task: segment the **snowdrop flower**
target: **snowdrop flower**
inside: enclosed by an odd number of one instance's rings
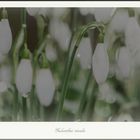
[[[18,90],[18,91],[22,96],[26,97],[29,92],[31,91],[32,83],[33,72],[31,62],[29,59],[21,59],[21,60],[17,69],[16,74],[16,86]]]
[[[114,12],[114,8],[94,8],[94,15],[97,22],[101,22],[105,23],[109,22],[109,21],[112,16]]]
[[[131,63],[130,54],[129,50],[125,47],[121,47],[117,52],[118,56],[117,54],[117,62],[120,73],[122,76],[122,77],[126,78],[129,77],[131,70]]]
[[[83,69],[87,69],[87,68],[91,67],[92,52],[90,41],[90,39],[88,38],[83,38],[80,43],[77,53],[78,57],[79,55],[80,64]]]
[[[127,25],[126,23],[125,36],[125,40],[126,46],[131,50],[129,51],[136,52],[138,50],[140,50],[140,45],[139,47],[140,41],[140,28],[137,22],[135,17],[130,17],[132,18],[129,18]]]
[[[109,71],[109,60],[108,56],[107,51],[103,43],[98,43],[96,47],[95,51],[93,55],[92,62],[93,73],[96,80],[98,84],[102,84],[107,78]]]
[[[12,43],[12,35],[9,23],[8,19],[2,19],[0,22],[0,53],[3,54],[7,54],[9,51],[11,47]]]
[[[54,95],[55,90],[55,86],[51,71],[49,69],[43,68],[44,69],[40,69],[37,74],[36,79],[36,89],[37,95],[41,104],[45,106],[49,106],[52,102]]]
[[[52,19],[50,22],[50,28],[49,28],[51,36],[57,41],[61,49],[65,51],[68,49],[68,45],[70,40],[71,34],[71,32],[67,24],[57,19]]]
[[[79,9],[81,14],[81,15],[85,16],[89,14],[94,14],[94,9],[96,8],[81,8]]]

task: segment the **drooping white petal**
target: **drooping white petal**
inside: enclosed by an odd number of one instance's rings
[[[124,77],[125,78],[129,77],[131,70],[131,63],[130,54],[129,50],[125,47],[121,47],[118,51],[117,63],[121,74],[123,78]]]
[[[33,72],[31,62],[29,59],[22,59],[20,62],[16,72],[16,86],[18,90],[18,91],[21,95],[26,97],[26,96],[31,90],[32,84],[32,80]]]
[[[65,51],[68,49],[68,45],[70,40],[71,34],[71,32],[67,24],[57,19],[52,19],[50,22],[50,28],[49,28],[51,36],[57,41],[61,49]]]
[[[55,89],[55,85],[52,75],[51,71],[48,69],[40,69],[37,74],[36,79],[36,89],[37,95],[41,104],[45,106],[49,106],[52,102],[54,95]]]
[[[96,47],[95,51],[93,55],[92,61],[93,73],[96,80],[98,84],[100,84],[104,82],[105,82],[105,81],[107,78],[109,70],[109,60],[106,48],[105,48],[104,44],[100,43],[98,43]]]
[[[87,69],[91,67],[92,53],[91,44],[90,43],[90,39],[88,38],[84,38],[81,40],[77,53],[79,54],[77,54],[79,58],[81,67],[84,69]]]
[[[12,43],[12,35],[9,23],[8,19],[2,19],[0,22],[0,53],[5,54],[7,54],[9,51],[11,47]]]
[[[26,8],[27,11],[30,16],[36,16],[39,12],[41,8]]]
[[[140,44],[139,46],[140,42],[140,28],[137,22],[135,17],[131,17],[131,19],[130,17],[126,26],[125,33],[125,41],[126,45],[131,51],[136,52],[138,50],[140,50]]]
[[[85,16],[85,15],[90,14],[90,8],[81,8],[79,9],[81,14]]]
[[[114,11],[114,8],[94,8],[94,13],[96,21],[106,23],[109,21]]]

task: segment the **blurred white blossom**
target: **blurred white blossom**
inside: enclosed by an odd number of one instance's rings
[[[98,43],[96,47],[95,51],[93,55],[92,62],[92,67],[94,76],[98,84],[102,84],[101,83],[105,82],[105,81],[107,78],[109,70],[109,60],[108,56],[107,51],[103,43]]]
[[[10,50],[12,43],[12,35],[8,19],[2,19],[0,22],[0,53],[3,54],[7,54]]]
[[[88,38],[83,38],[80,43],[77,53],[78,57],[80,61],[80,64],[83,69],[87,69],[91,67],[92,53],[91,44],[90,43],[90,39]]]
[[[36,81],[36,89],[37,95],[41,104],[45,106],[49,106],[52,102],[54,95],[55,89],[55,85],[52,74],[50,70],[51,69],[41,69],[37,72]]]
[[[112,16],[114,12],[114,8],[94,8],[94,15],[97,22],[99,22],[108,23]]]
[[[116,92],[113,88],[109,83],[106,82],[104,83],[103,84],[99,86],[99,92],[98,96],[100,100],[104,100],[105,101],[108,103],[114,103],[117,99]]]
[[[68,24],[65,23],[57,19],[53,19],[55,18],[51,19],[50,24],[50,28],[49,28],[51,36],[57,41],[61,49],[65,51],[68,49],[69,41],[70,43],[71,33],[70,29],[68,25]]]
[[[119,70],[122,77],[127,78],[130,76],[131,70],[131,56],[129,50],[128,51],[127,47],[121,47],[121,49],[120,47],[118,51],[117,49],[117,54],[116,58],[117,56],[116,60],[117,58],[118,70]]]
[[[133,53],[140,50],[140,44],[139,46],[140,42],[140,28],[137,22],[135,17],[130,17],[132,18],[129,18],[127,25],[126,23],[125,36],[125,41],[126,45],[130,50],[132,53]]]
[[[17,69],[16,74],[16,86],[18,90],[18,91],[22,96],[26,97],[29,92],[31,91],[32,85],[33,70],[32,68],[31,61],[28,59],[21,59],[21,60]]]

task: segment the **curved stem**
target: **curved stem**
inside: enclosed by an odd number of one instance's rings
[[[98,25],[95,23],[92,23],[88,24],[86,26],[82,26],[82,28],[80,28],[80,31],[78,33],[77,39],[75,44],[71,55],[70,56],[70,60],[68,62],[68,66],[66,72],[66,76],[65,76],[63,85],[62,90],[62,94],[61,92],[60,97],[59,101],[60,100],[58,105],[58,109],[56,119],[56,121],[59,121],[61,118],[62,113],[63,109],[64,100],[67,92],[68,85],[70,74],[72,67],[75,55],[81,40],[85,33],[90,29],[94,29],[97,28],[100,32],[100,28],[103,29],[101,28],[105,26],[101,25]]]

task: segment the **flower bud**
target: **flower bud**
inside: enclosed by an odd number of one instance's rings
[[[55,90],[55,86],[51,71],[48,69],[41,69],[37,72],[36,83],[36,89],[37,95],[41,104],[45,106],[49,106],[52,102],[54,95]]]
[[[95,51],[93,55],[92,62],[93,73],[97,83],[100,84],[102,84],[107,78],[109,70],[109,60],[108,56],[107,51],[103,43],[98,43],[96,47]]]
[[[31,91],[32,83],[33,72],[31,62],[29,59],[22,59],[19,64],[18,69],[17,67],[16,78],[16,86],[18,90],[19,93],[23,96],[25,96]]]
[[[9,23],[8,19],[2,19],[0,22],[0,53],[5,54],[7,54],[9,51],[11,47],[12,43],[12,35]]]

